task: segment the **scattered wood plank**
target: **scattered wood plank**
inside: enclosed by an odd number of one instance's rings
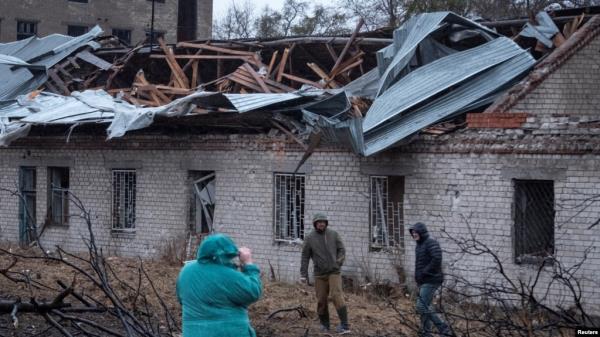
[[[308,146],[297,137],[290,131],[288,130],[276,121],[275,120],[271,120],[271,122],[275,127],[283,132],[291,138],[297,143],[306,151],[308,150]]]
[[[285,66],[287,61],[287,57],[289,53],[290,49],[289,48],[285,48],[283,53],[282,58],[279,64],[276,79],[277,82],[281,82]]]
[[[199,44],[188,42],[177,42],[177,47],[197,48],[198,49],[209,50],[217,52],[220,52],[224,54],[237,55],[241,55],[250,57],[254,57],[255,53],[247,51],[241,51],[227,48],[217,47],[211,45],[205,44]]]
[[[176,80],[182,88],[189,88],[189,82],[187,77],[177,62],[174,54],[171,48],[167,47],[163,39],[159,37],[158,41],[164,53],[168,64]]]
[[[307,63],[307,66],[320,77],[325,81],[327,87],[327,85],[328,85],[333,88],[337,88],[340,86],[332,79],[330,79],[328,75],[319,67],[314,63]]]
[[[140,70],[136,75],[136,82],[134,82],[134,87],[136,87],[140,90],[145,91],[149,94],[151,99],[158,105],[162,105],[170,102],[171,100],[162,93],[156,89],[156,87],[150,84],[146,79],[143,71]]]
[[[266,78],[270,78],[271,72],[272,74],[273,67],[277,57],[279,51],[277,49],[272,55],[268,68],[266,76]]]
[[[191,88],[193,88],[197,87],[198,79],[198,60],[193,60],[192,63],[192,77],[190,85]]]
[[[326,48],[328,51],[333,60],[334,64],[336,63],[339,57],[338,56],[331,44],[328,42],[326,43],[325,44]]]
[[[48,72],[49,77],[50,77],[55,84],[59,87],[60,91],[65,95],[69,96],[71,93],[66,84],[58,75],[54,69],[50,69]]]
[[[281,74],[281,76],[286,78],[290,80],[305,84],[307,84],[313,86],[317,88],[323,89],[325,87],[324,86],[316,82],[308,80],[303,78],[288,74],[284,73]]]
[[[271,92],[263,80],[260,76],[248,63],[244,63],[242,66],[252,77],[258,84],[260,86],[264,93],[271,93]]]
[[[234,73],[230,75],[229,79],[234,82],[242,85],[256,92],[261,92],[262,88],[254,83],[254,81],[250,81],[236,73]]]
[[[363,18],[361,17],[357,25],[350,38],[347,42],[339,56],[330,72],[330,74],[332,74],[336,71],[346,54],[348,50],[352,44],[355,40],[358,33],[361,27],[363,26],[364,22]],[[331,78],[335,77],[330,75]]]

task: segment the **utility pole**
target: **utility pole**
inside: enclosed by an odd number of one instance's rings
[[[150,37],[150,52],[151,54],[153,50],[154,30],[155,11],[155,0],[152,0],[151,14],[151,18]]]

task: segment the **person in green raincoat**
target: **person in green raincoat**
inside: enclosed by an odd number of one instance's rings
[[[213,234],[204,239],[198,250],[197,260],[187,262],[181,270],[176,285],[178,299],[182,307],[183,337],[255,337],[256,334],[250,323],[247,310],[248,306],[260,298],[262,291],[259,268],[252,261],[250,249],[243,247],[238,250],[231,238],[222,234]],[[240,271],[232,260],[239,255]]]

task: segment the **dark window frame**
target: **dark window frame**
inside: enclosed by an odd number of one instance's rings
[[[37,168],[33,166],[19,166],[19,192],[22,196],[19,201],[19,242],[22,244],[28,244],[34,240],[37,235],[31,231],[37,231],[36,220],[37,196]]]
[[[85,3],[87,4],[89,1],[87,0],[67,0],[70,2]]]
[[[132,30],[130,29],[112,28],[111,33],[114,36],[118,38],[122,41],[128,44],[131,44],[132,32]],[[127,37],[125,39],[122,33],[126,33]]]
[[[67,35],[70,36],[74,37],[79,36],[86,34],[89,30],[89,26],[81,25],[80,25],[71,24],[67,25]],[[77,29],[81,29],[81,31],[75,32],[72,31],[75,30],[79,30]]]
[[[305,236],[305,228],[304,224],[305,212],[305,200],[306,178],[305,174],[279,173],[274,173],[273,194],[273,228],[274,240],[277,242],[288,242],[298,240],[303,240]]]
[[[518,264],[537,264],[546,259],[552,260],[555,250],[555,205],[554,180],[535,180],[513,179],[514,188],[513,205],[513,243],[514,261]]]
[[[119,232],[135,232],[136,228],[137,184],[137,170],[133,169],[111,169],[112,195],[112,207],[111,211],[112,225],[112,231]]]
[[[46,224],[57,226],[69,226],[69,205],[70,171],[69,167],[47,167],[47,205]]]
[[[405,187],[405,176],[373,175],[369,177],[369,246],[372,251],[382,250],[397,249],[403,250],[405,237],[404,228],[404,209]]]
[[[213,226],[214,214],[216,207],[216,171],[206,171],[190,170],[188,173],[188,185],[190,189],[189,196],[188,225],[191,232],[195,235],[205,236],[213,232],[214,228]],[[203,204],[202,199],[209,199],[209,202]],[[213,183],[214,190],[207,185]]]
[[[38,23],[37,21],[25,20],[17,20],[17,40],[20,40],[28,38],[32,36],[36,36],[37,34],[37,27]]]

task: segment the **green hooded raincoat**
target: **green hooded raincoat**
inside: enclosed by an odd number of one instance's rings
[[[238,254],[238,250],[233,241],[227,236],[220,234],[214,234],[204,239],[198,250],[197,260],[187,262],[182,269],[177,280],[177,293],[178,299],[182,306],[183,337],[255,337],[256,335],[249,321],[247,307],[260,298],[262,290],[259,268],[253,264],[246,264],[240,273],[232,261]]]

